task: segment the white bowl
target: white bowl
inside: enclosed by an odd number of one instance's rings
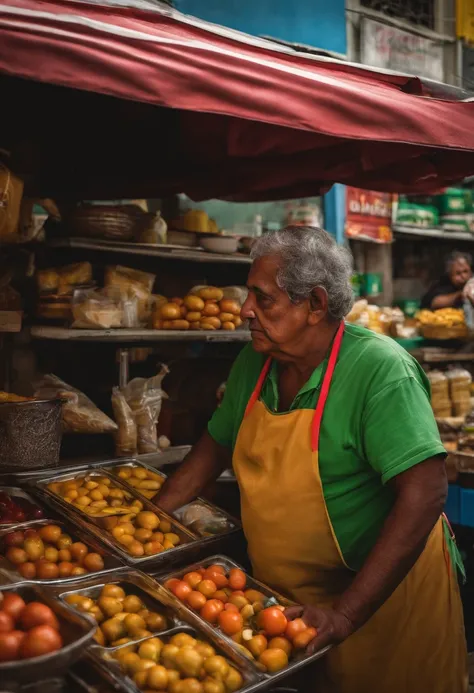
[[[204,237],[200,239],[200,245],[204,250],[215,253],[232,254],[237,251],[239,242],[237,237],[224,236]]]

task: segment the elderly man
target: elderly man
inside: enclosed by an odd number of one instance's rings
[[[160,505],[169,512],[190,501],[231,462],[240,487],[243,525],[255,576],[302,604],[286,611],[289,618],[300,616],[318,630],[309,651],[334,645],[307,683],[307,691],[337,693],[463,693],[467,690],[466,655],[462,612],[456,575],[458,553],[442,514],[447,489],[443,449],[430,406],[428,381],[419,365],[392,340],[343,322],[352,304],[350,255],[321,230],[292,227],[261,238],[253,248],[253,262],[248,281],[249,294],[241,313],[249,322],[253,342],[242,351],[232,368],[222,405],[214,415],[206,432],[159,496]]]

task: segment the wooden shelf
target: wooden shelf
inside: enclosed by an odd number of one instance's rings
[[[47,326],[35,326],[30,329],[32,338],[58,341],[95,342],[124,344],[137,344],[163,342],[203,342],[214,343],[247,342],[251,339],[249,330],[241,329],[233,331],[220,330],[210,331],[193,331],[138,329],[78,329]]]
[[[420,240],[424,238],[436,238],[442,240],[457,240],[470,242],[474,242],[474,234],[467,232],[455,232],[448,231],[438,228],[423,228],[405,225],[394,225],[392,229],[394,234],[397,235],[409,236]]]
[[[155,257],[200,263],[215,263],[242,264],[249,265],[252,261],[248,255],[237,253],[233,254],[211,253],[198,248],[189,248],[174,246],[109,241],[105,240],[96,240],[84,238],[58,238],[48,240],[49,247],[92,250],[102,252],[110,252]]]

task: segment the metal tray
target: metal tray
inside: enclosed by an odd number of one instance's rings
[[[17,530],[24,531],[30,528],[34,529],[49,524],[54,524],[62,527],[65,533],[73,538],[81,541],[96,552],[101,554],[104,560],[104,570],[92,573],[88,573],[82,576],[74,576],[63,578],[57,578],[52,580],[38,579],[32,579],[27,581],[36,584],[43,585],[62,584],[76,581],[86,579],[92,576],[102,576],[116,570],[123,565],[122,561],[114,555],[89,532],[85,529],[59,520],[45,519],[33,521],[12,526],[10,528],[0,529],[0,569],[7,577],[11,582],[22,582],[25,580],[18,571],[11,567],[13,565],[2,555],[4,552],[3,539],[7,534]]]
[[[43,510],[35,499],[22,489],[18,487],[12,486],[0,486],[0,493],[5,493],[14,498],[20,498],[27,501],[38,508],[38,510],[44,511]],[[0,523],[0,529],[16,526],[20,522],[14,522],[12,523]],[[34,520],[26,520],[20,524],[23,524]]]
[[[114,538],[110,533],[96,524],[89,521],[89,517],[79,511],[75,515],[75,523],[83,527],[114,552],[118,554],[125,562],[133,566],[159,566],[165,564],[167,569],[171,568],[199,555],[201,547],[197,537],[173,518],[135,492],[129,491],[132,495],[143,503],[143,509],[148,510],[156,514],[161,518],[170,522],[173,531],[180,537],[181,543],[176,547],[151,556],[133,557]],[[72,509],[72,505],[62,501],[58,495],[50,492],[46,493],[43,489],[44,483],[51,483],[55,478],[50,478],[37,483],[39,484],[35,487],[37,493],[55,510],[63,515]],[[108,472],[101,471],[101,476],[111,476]],[[74,478],[70,475],[65,475],[69,478]],[[112,476],[115,483],[117,479]]]
[[[129,489],[132,489],[141,496],[147,500],[152,501],[142,494],[139,489],[129,484],[128,480],[120,478],[114,471],[119,468],[129,467],[133,469],[140,468],[159,476],[165,481],[168,477],[163,472],[135,459],[125,459],[118,461],[114,460],[100,466],[100,468],[111,473],[113,477],[117,479]],[[158,489],[155,493],[159,493]]]
[[[262,592],[266,597],[276,599],[278,603],[284,606],[291,606],[295,603],[252,577],[237,563],[225,556],[216,555],[167,575],[157,578],[159,583],[167,593],[171,604],[178,602],[184,609],[198,620],[200,628],[208,634],[217,634],[220,640],[225,641],[228,647],[240,653],[241,649],[235,642],[218,628],[213,626],[200,617],[198,613],[182,602],[163,586],[171,577],[180,579],[187,573],[202,568],[206,568],[212,565],[221,565],[227,572],[232,568],[237,568],[245,572],[247,579],[247,587]],[[283,671],[262,675],[273,682],[291,674],[310,663],[322,657],[331,648],[327,647],[310,656],[301,655],[290,661],[289,665]],[[254,661],[249,659],[250,666],[257,672],[261,671]]]
[[[159,638],[166,644],[172,636],[178,633],[187,633],[191,636],[210,643],[220,655],[225,656],[236,669],[238,669],[244,680],[244,685],[237,693],[250,693],[260,689],[260,684],[265,683],[260,675],[250,668],[245,657],[236,655],[235,651],[227,649],[226,644],[215,638],[210,638],[197,626],[181,625],[162,633]],[[124,673],[118,661],[113,658],[113,654],[123,648],[129,647],[129,644],[106,651],[102,648],[94,646],[89,649],[88,656],[97,662],[103,671],[107,671],[108,675],[127,693],[142,693],[141,689]],[[145,643],[149,638],[140,641]]]
[[[165,597],[163,602],[163,591],[156,581],[141,572],[125,568],[120,571],[116,571],[113,575],[108,574],[106,580],[102,577],[89,576],[78,585],[74,585],[74,589],[68,589],[67,591],[55,590],[59,599],[70,607],[74,609],[73,605],[68,604],[67,597],[74,594],[90,597],[94,600],[98,598],[105,584],[115,584],[120,586],[126,591],[127,595],[138,595],[147,608],[160,613],[166,617],[170,625],[161,631],[157,631],[152,634],[157,636],[183,623],[177,616],[178,612],[169,605]],[[117,648],[98,646],[104,650],[113,650]],[[151,636],[144,638],[139,638],[131,642],[139,642]]]
[[[0,587],[0,595],[9,592],[14,592],[20,595],[26,602],[35,601],[42,601],[52,609],[58,618],[61,626],[61,634],[65,643],[62,649],[53,653],[30,659],[0,663],[0,679],[3,687],[7,689],[10,684],[15,687],[20,683],[26,683],[45,679],[53,670],[56,677],[65,674],[68,669],[75,661],[81,657],[92,640],[95,632],[95,627],[90,620],[50,597],[46,591],[42,591],[39,587],[31,583],[24,582],[20,584]]]

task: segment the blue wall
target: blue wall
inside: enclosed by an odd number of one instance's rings
[[[258,36],[268,36],[293,43],[305,44],[319,48],[345,54],[346,50],[345,0],[175,0],[175,6],[181,11],[208,21]]]

